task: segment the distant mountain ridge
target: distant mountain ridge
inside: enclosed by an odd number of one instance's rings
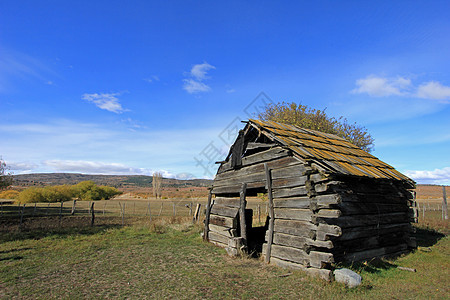
[[[97,175],[74,173],[36,173],[32,174],[26,174],[14,175],[14,186],[26,187],[31,186],[36,186],[59,185],[67,184],[71,185],[76,184],[82,181],[90,180],[95,182],[96,184],[103,185],[113,186],[118,188],[123,187],[152,187],[152,176],[140,175]],[[184,187],[188,186],[197,187],[206,187],[212,185],[213,180],[203,179],[195,179],[183,180],[168,178],[163,178],[163,182],[164,186],[173,187]]]

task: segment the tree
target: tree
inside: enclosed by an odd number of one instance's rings
[[[9,168],[6,164],[6,163],[2,158],[0,155],[0,190],[1,190],[8,188],[11,184],[12,186],[13,179],[12,174],[13,173],[9,172]]]
[[[161,198],[162,182],[162,173],[160,172],[155,172],[153,173],[152,184],[153,190],[153,194],[155,198]]]
[[[263,121],[272,121],[294,125],[307,129],[317,130],[322,132],[334,134],[343,138],[353,144],[368,152],[372,152],[374,145],[374,140],[365,127],[355,124],[357,123],[350,124],[347,119],[342,116],[338,118],[330,117],[326,114],[326,108],[322,110],[318,110],[299,104],[293,103],[280,102],[275,104],[270,104],[266,106],[263,112],[259,113],[257,117]]]

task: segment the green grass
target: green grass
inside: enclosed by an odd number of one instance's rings
[[[134,225],[122,227],[112,224],[93,227],[62,227],[57,229],[9,232],[0,236],[0,297],[5,299],[16,298],[46,299],[51,298],[157,298],[190,299],[194,298],[251,299],[394,299],[445,299],[449,293],[447,280],[449,267],[450,239],[439,233],[425,228],[418,231],[420,247],[418,251],[393,261],[372,262],[366,265],[353,266],[363,277],[363,284],[355,289],[349,289],[335,282],[328,283],[319,279],[308,277],[300,271],[291,271],[264,264],[261,260],[241,258],[235,259],[226,256],[225,251],[201,240],[199,226],[181,222],[183,219],[158,219],[150,225]],[[416,274],[400,270],[395,266],[404,266],[418,269]]]

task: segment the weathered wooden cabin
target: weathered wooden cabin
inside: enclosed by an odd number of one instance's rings
[[[416,247],[411,224],[417,216],[412,190],[415,185],[413,181],[390,166],[338,136],[279,123],[249,120],[232,147],[225,161],[221,162],[211,190],[205,223],[205,239],[225,248],[230,255],[236,255],[249,248],[260,251],[267,262],[287,267],[298,268],[327,279],[331,276],[332,263],[369,260],[378,257],[398,255]],[[246,197],[255,196],[259,193],[268,193],[268,217],[265,227],[252,227],[252,211],[246,208]]]

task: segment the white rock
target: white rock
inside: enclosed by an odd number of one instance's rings
[[[361,284],[362,278],[360,275],[348,269],[344,268],[342,269],[336,269],[333,273],[336,281],[342,283],[343,283],[349,287],[352,288],[359,286]]]

